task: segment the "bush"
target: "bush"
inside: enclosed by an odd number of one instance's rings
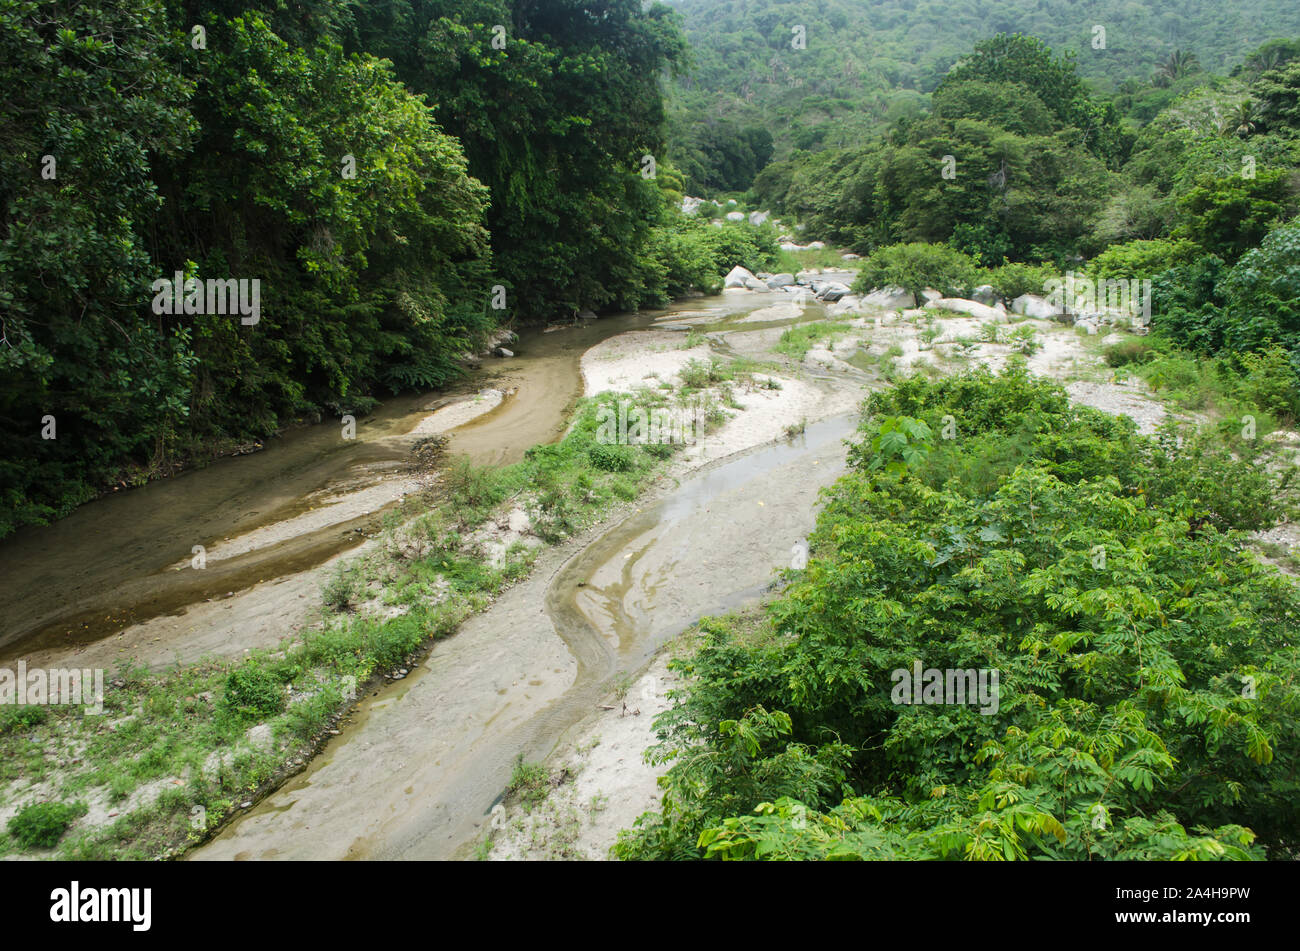
[[[1186,240],[1153,239],[1149,240],[1138,240],[1112,245],[1089,262],[1088,273],[1094,280],[1119,279],[1152,279],[1174,266],[1187,263],[1195,255],[1197,248],[1193,242]]]
[[[285,694],[283,685],[273,672],[253,661],[235,669],[227,677],[221,702],[224,707],[241,717],[263,719],[277,714],[283,710],[285,702]]]
[[[1054,268],[1048,265],[1037,265],[1022,263],[1009,263],[987,270],[983,279],[993,287],[998,296],[1007,301],[1011,301],[1025,294],[1044,295],[1046,281],[1059,277]]]
[[[1263,349],[1277,343],[1290,350],[1300,350],[1300,222],[1273,229],[1258,247],[1250,250],[1224,276],[1217,289],[1223,297],[1226,316],[1224,323],[1224,345],[1233,350]]]
[[[587,450],[589,458],[593,467],[606,472],[624,472],[632,470],[635,464],[632,450],[624,445],[594,443]]]
[[[1274,347],[1259,353],[1243,353],[1236,355],[1243,375],[1236,388],[1236,395],[1255,407],[1290,423],[1300,419],[1300,381],[1292,355],[1280,347]]]
[[[322,600],[326,607],[335,612],[351,611],[360,588],[355,573],[348,571],[345,567],[341,567],[322,588]]]
[[[31,849],[35,848],[48,849],[56,845],[63,836],[73,820],[87,811],[84,805],[52,802],[27,805],[10,819],[7,826],[9,834],[24,848]]]
[[[1124,341],[1107,347],[1103,354],[1105,362],[1112,367],[1117,367],[1133,363],[1143,363],[1150,359],[1154,353],[1154,349],[1148,341],[1138,339]]]
[[[913,293],[919,301],[922,292],[929,287],[937,290],[947,297],[967,295],[975,282],[980,270],[972,257],[945,245],[921,243],[891,245],[878,249],[865,258],[853,286],[853,293],[863,294],[888,285],[895,285]]]
[[[39,725],[47,720],[49,713],[48,707],[41,705],[16,705],[0,708],[0,735],[15,729],[24,729]]]
[[[444,472],[443,480],[448,495],[458,508],[476,509],[493,506],[504,498],[505,489],[498,471],[490,466],[476,467],[467,456],[459,456]]]

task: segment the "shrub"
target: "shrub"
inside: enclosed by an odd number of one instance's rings
[[[1190,261],[1197,251],[1196,244],[1187,240],[1152,239],[1131,241],[1126,243],[1112,245],[1090,261],[1087,269],[1090,276],[1096,280],[1115,279],[1153,279],[1170,268]]]
[[[1237,395],[1255,407],[1288,422],[1293,422],[1300,417],[1300,381],[1292,355],[1279,346],[1257,353],[1242,353],[1237,355],[1243,374],[1236,388]]]
[[[549,771],[543,763],[530,763],[525,761],[522,754],[519,754],[514,763],[510,780],[506,792],[526,804],[538,803],[545,798],[551,786],[551,779]]]
[[[489,466],[477,467],[466,456],[459,456],[444,472],[444,483],[448,495],[458,507],[473,509],[488,507],[502,500],[505,494],[504,486],[497,470]]]
[[[1149,342],[1139,339],[1123,341],[1107,347],[1102,355],[1105,361],[1110,367],[1117,367],[1133,363],[1143,363],[1150,359],[1155,351]]]
[[[322,588],[322,600],[326,607],[335,612],[351,611],[359,590],[359,583],[354,573],[349,571],[345,567],[341,567]]]
[[[624,445],[593,443],[587,450],[588,456],[593,467],[606,472],[626,472],[634,468],[634,457],[630,448]]]
[[[273,672],[254,661],[234,669],[227,677],[221,702],[224,707],[241,717],[262,719],[277,714],[284,708],[285,696],[283,685]]]
[[[56,845],[63,836],[73,820],[87,811],[85,805],[54,802],[46,802],[27,805],[10,819],[7,826],[9,834],[23,847],[29,849],[37,848],[48,849]]]
[[[932,288],[947,296],[966,296],[980,272],[976,262],[970,256],[945,245],[921,243],[891,245],[878,249],[865,258],[853,286],[854,293],[862,294],[887,285],[895,285],[913,293],[919,299],[925,289]]]
[[[15,705],[0,708],[0,735],[15,729],[23,729],[33,727],[45,722],[49,714],[48,707],[41,705]]]
[[[1044,295],[1046,282],[1059,276],[1052,266],[1021,263],[1008,263],[984,272],[984,280],[992,286],[997,294],[1007,302],[1026,294]]]

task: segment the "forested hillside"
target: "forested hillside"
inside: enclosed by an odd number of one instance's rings
[[[1075,55],[1080,75],[1104,93],[1157,76],[1175,80],[1187,69],[1226,72],[1270,38],[1300,35],[1300,7],[1288,0],[1246,0],[1228,5],[1211,0],[1173,0],[1152,5],[1109,0],[1009,0],[993,3],[976,0],[672,0],[683,15],[696,69],[674,85],[670,99],[675,158],[693,190],[743,190],[770,153],[781,159],[792,150],[844,147],[858,143],[893,119],[916,114],[953,64],[968,54],[973,44],[1001,33],[1023,33],[1043,40],[1061,54]]]

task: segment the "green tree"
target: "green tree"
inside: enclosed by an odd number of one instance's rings
[[[854,293],[865,293],[877,288],[894,284],[910,292],[920,301],[922,290],[933,288],[947,297],[962,296],[969,291],[978,273],[976,262],[967,255],[946,246],[921,243],[912,243],[887,246],[877,250],[864,259],[853,287]]]
[[[1196,186],[1178,198],[1178,224],[1173,233],[1173,237],[1186,237],[1196,242],[1207,253],[1217,255],[1230,263],[1260,242],[1272,227],[1295,209],[1295,199],[1291,192],[1288,173],[1282,169],[1261,170],[1253,179],[1235,175],[1224,177],[1203,176]]]

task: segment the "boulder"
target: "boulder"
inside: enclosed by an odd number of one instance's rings
[[[803,246],[797,244],[789,241],[785,241],[780,244],[780,250],[791,252],[804,250]]]
[[[593,319],[597,319],[597,314],[590,310],[582,310],[578,312],[578,318],[588,320]]]
[[[511,358],[514,356],[514,352],[503,347],[498,347],[493,350],[494,356],[505,358]]]
[[[755,277],[749,277],[745,282],[744,286],[750,290],[762,293],[770,293],[772,289],[763,281]]]
[[[734,211],[726,213],[727,220],[740,222],[745,220],[744,212]]]
[[[1005,315],[995,308],[976,301],[957,298],[942,298],[928,301],[925,307],[941,309],[961,313],[987,321],[995,321],[1005,319]]]
[[[829,349],[823,346],[819,347],[810,348],[805,355],[804,360],[805,364],[816,367],[829,368],[835,367],[839,362],[834,353]]]
[[[773,289],[790,285],[795,283],[795,278],[793,274],[787,273],[782,273],[770,276],[766,282],[768,286]]]
[[[934,289],[927,288],[922,291],[921,298],[926,302],[942,299],[945,296],[940,292]]]
[[[1096,323],[1088,319],[1080,319],[1075,322],[1074,326],[1078,329],[1082,330],[1089,335],[1096,335],[1098,332],[1098,327]]]
[[[839,282],[827,282],[821,287],[816,296],[820,299],[827,302],[836,302],[852,292],[849,286]]]
[[[740,266],[736,266],[727,274],[724,280],[724,288],[741,287],[746,287],[748,281],[756,280],[755,276],[746,269]]]
[[[916,302],[913,294],[898,286],[888,286],[882,289],[877,289],[862,298],[861,303],[865,306],[890,310],[908,309],[914,307]]]
[[[1039,295],[1026,294],[1018,297],[1012,302],[1011,309],[1014,313],[1039,319],[1055,319],[1063,315],[1063,309],[1052,304]]]
[[[841,255],[841,259],[845,261],[850,261],[859,260],[861,256],[857,254],[853,253],[846,253]]]
[[[824,250],[826,246],[824,242],[818,241],[812,241],[807,246],[808,249],[817,250]]]
[[[759,226],[766,222],[770,216],[770,212],[766,211],[757,211],[750,214],[748,218],[750,224],[754,226]]]
[[[855,314],[860,310],[861,302],[859,298],[851,295],[847,295],[842,297],[828,308],[827,313],[831,316],[841,316],[851,314]]]
[[[992,306],[998,302],[998,296],[995,290],[991,285],[986,284],[976,287],[971,294],[971,299],[979,303]]]

